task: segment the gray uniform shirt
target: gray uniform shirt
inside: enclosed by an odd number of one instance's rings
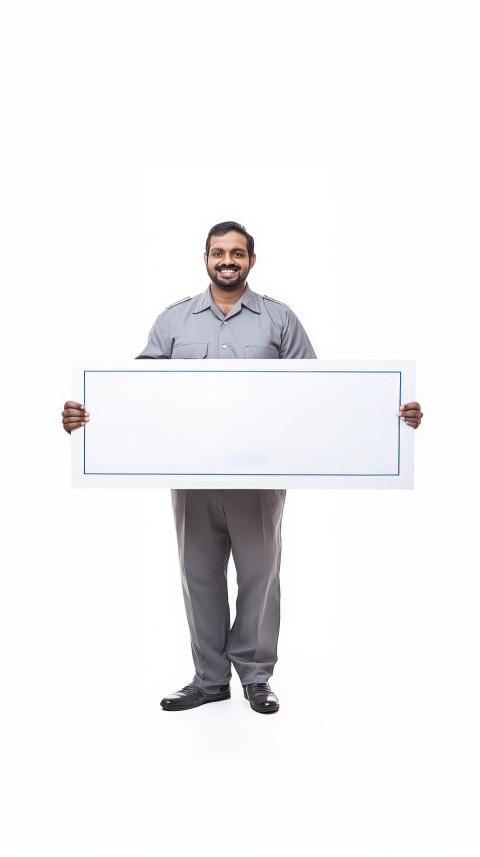
[[[243,294],[226,317],[216,305],[211,294],[210,286],[201,294],[187,298],[165,309],[157,318],[150,332],[147,345],[137,358],[208,358],[264,358],[268,359],[301,358],[317,358],[304,329],[293,311],[286,305],[266,296],[262,296],[252,291],[247,284]]]

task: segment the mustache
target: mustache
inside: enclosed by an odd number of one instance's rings
[[[218,266],[214,269],[217,271],[228,270],[232,270],[237,271],[241,269],[237,266],[229,266],[223,265],[225,266]]]

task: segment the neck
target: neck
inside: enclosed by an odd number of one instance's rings
[[[217,306],[227,306],[231,308],[235,305],[243,293],[246,287],[246,283],[244,283],[234,290],[225,290],[219,287],[215,283],[211,282],[210,285],[212,297]]]

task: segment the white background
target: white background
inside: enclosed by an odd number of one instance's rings
[[[1,635],[2,847],[5,855],[301,854],[310,855],[478,855],[479,723],[477,290],[479,209],[478,6],[472,2],[250,2],[34,2],[15,0],[0,7],[3,464]],[[416,435],[415,492],[288,492],[283,528],[282,621],[278,663],[271,683],[280,698],[280,713],[264,719],[249,709],[234,676],[231,701],[174,715],[160,711],[159,699],[190,681],[193,673],[168,492],[71,491],[69,438],[61,429],[60,412],[70,393],[70,358],[90,353],[129,358],[140,352],[156,315],[169,303],[207,287],[202,255],[209,226],[228,217],[243,222],[256,239],[258,261],[250,285],[293,306],[321,357],[417,359],[417,395],[426,416]]]

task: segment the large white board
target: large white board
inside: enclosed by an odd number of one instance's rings
[[[414,361],[240,360],[135,360],[116,365],[90,359],[73,363],[72,399],[84,403],[92,418],[85,427],[72,432],[72,483],[74,487],[241,488],[413,488],[413,429],[396,417],[400,404],[414,400]]]

